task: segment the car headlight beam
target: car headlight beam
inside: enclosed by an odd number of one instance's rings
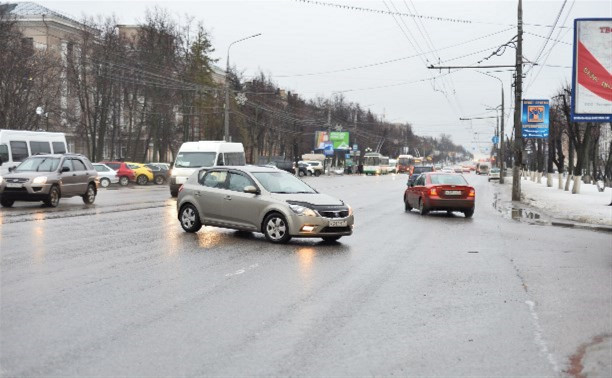
[[[306,216],[311,216],[315,217],[319,215],[313,210],[309,208],[303,206],[292,204],[288,205],[292,211],[299,215]]]
[[[39,184],[37,185],[45,184],[47,180],[47,177],[45,176],[39,176],[35,178],[32,181],[33,184]]]

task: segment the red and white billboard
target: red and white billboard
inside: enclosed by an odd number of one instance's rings
[[[574,19],[574,57],[572,91],[572,120],[576,122],[612,122],[612,18],[601,19]]]

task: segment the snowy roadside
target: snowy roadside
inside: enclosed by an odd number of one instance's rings
[[[553,218],[570,220],[576,222],[608,226],[612,226],[612,206],[607,206],[611,203],[612,197],[612,188],[606,188],[604,192],[599,192],[595,185],[587,184],[582,183],[580,194],[571,194],[571,191],[558,190],[558,179],[554,179],[553,187],[547,187],[545,177],[540,184],[529,180],[521,179],[522,202],[532,207],[540,210]],[[512,177],[507,177],[504,185],[507,189],[511,188],[512,181]]]

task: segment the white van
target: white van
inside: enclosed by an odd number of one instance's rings
[[[198,169],[203,167],[224,166],[240,166],[246,164],[244,148],[242,143],[236,143],[221,141],[198,141],[196,142],[186,142],[182,144],[179,150],[174,164],[172,168],[169,184],[171,196],[176,197],[180,186]]]
[[[64,133],[15,130],[2,129],[0,132],[0,175],[8,173],[9,169],[17,166],[24,160],[30,156],[43,153],[50,154],[63,154],[67,152],[67,145]]]

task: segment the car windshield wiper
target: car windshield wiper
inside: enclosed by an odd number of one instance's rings
[[[311,191],[298,191],[293,193],[300,194],[314,194],[317,192]]]

